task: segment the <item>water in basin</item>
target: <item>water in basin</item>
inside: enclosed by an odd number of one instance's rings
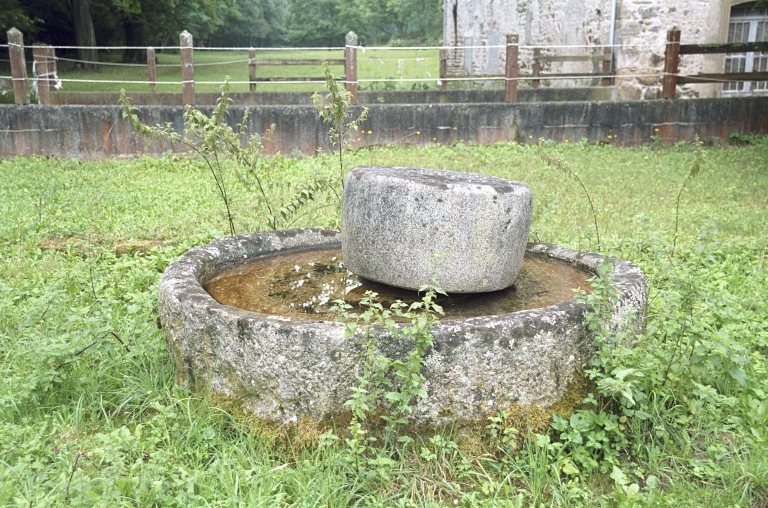
[[[398,299],[408,303],[421,299],[417,292],[393,287],[360,278],[347,270],[342,261],[341,248],[308,250],[263,257],[220,274],[203,285],[204,289],[219,303],[261,313],[330,321],[337,315],[331,311],[334,300],[341,299],[356,307],[368,290],[378,293],[377,301],[387,308]],[[574,289],[592,290],[587,279],[593,275],[561,261],[526,254],[520,274],[512,287],[489,293],[463,294],[440,296],[438,302],[444,309],[443,321],[507,313],[553,305],[574,297]]]

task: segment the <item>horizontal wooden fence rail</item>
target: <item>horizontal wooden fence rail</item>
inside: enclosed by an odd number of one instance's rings
[[[345,59],[328,59],[324,60],[320,59],[293,59],[281,60],[259,59],[257,61],[257,65],[274,65],[281,66],[304,65],[321,65],[326,62],[329,65],[345,65]]]
[[[768,72],[712,73],[701,73],[693,75],[683,76],[678,75],[680,55],[711,54],[762,52],[768,51],[768,42],[728,43],[704,44],[680,44],[680,31],[676,26],[667,32],[667,42],[665,54],[664,75],[662,82],[662,99],[674,99],[676,94],[676,88],[678,84],[726,83],[736,81],[768,81]]]
[[[251,83],[260,83],[283,82],[287,81],[296,82],[324,82],[327,80],[323,77],[303,76],[294,76],[290,77],[264,77],[251,80]],[[341,80],[345,80],[345,76],[341,76]]]
[[[768,72],[745,72],[741,73],[702,73],[690,76],[677,76],[677,84],[698,84],[718,82],[725,83],[735,81],[768,81]]]
[[[540,51],[544,48],[533,48],[533,57],[532,76],[541,76],[545,79],[549,77],[565,78],[570,77],[575,78],[584,77],[584,73],[555,73],[543,75],[541,72],[541,67],[542,63],[555,62],[589,62],[591,61],[602,62],[602,72],[594,72],[590,75],[597,77],[603,76],[602,85],[609,86],[613,84],[613,78],[611,74],[611,53],[610,48],[604,48],[603,54],[573,55],[542,55]],[[532,86],[537,89],[540,85],[540,80],[536,79],[532,81]]]
[[[711,44],[694,44],[680,45],[679,54],[715,54],[730,53],[759,52],[768,51],[768,41],[761,41],[759,42],[737,43]]]
[[[613,76],[611,72],[611,53],[610,48],[605,48],[602,54],[574,55],[542,55],[540,47],[533,48],[533,59],[532,72],[530,76],[523,76],[519,74],[519,38],[517,34],[507,34],[505,74],[471,75],[472,79],[483,80],[505,78],[505,102],[516,102],[517,96],[517,83],[522,78],[535,78],[530,80],[533,88],[539,88],[541,79],[553,78],[557,79],[570,78],[602,77],[602,86],[609,86],[613,84]],[[555,73],[541,74],[541,63],[556,62],[589,62],[591,61],[602,62],[602,71],[588,73]],[[445,90],[447,86],[447,82],[451,80],[447,74],[449,54],[447,49],[440,49],[439,82],[440,89]]]
[[[339,66],[346,66],[346,59],[255,59],[255,50],[252,49],[253,56],[249,57],[250,92],[256,92],[256,83],[264,83],[288,81],[313,82],[324,82],[326,78],[319,76],[266,77],[256,78],[256,68],[263,66],[317,66],[325,64]],[[346,82],[346,67],[345,73],[340,79]]]

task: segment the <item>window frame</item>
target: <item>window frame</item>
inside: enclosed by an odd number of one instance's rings
[[[752,4],[742,4],[731,8],[727,34],[727,42],[756,42],[759,30],[763,39],[768,41],[768,7],[757,8]],[[753,72],[757,64],[758,69],[768,71],[768,52],[748,52],[746,53],[726,53],[724,63],[724,72]],[[727,83],[723,83],[722,94],[726,96],[741,95],[768,95],[768,81],[736,81]],[[732,40],[735,33],[735,24],[748,24],[747,40]]]

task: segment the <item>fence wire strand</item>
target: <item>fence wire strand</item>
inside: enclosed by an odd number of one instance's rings
[[[139,64],[139,63],[108,62],[75,59],[56,56],[53,60],[97,65],[104,66],[134,67],[147,67],[146,63]],[[179,67],[181,64],[156,64],[157,67]],[[42,60],[47,61],[46,58]]]
[[[203,66],[209,66],[224,65],[240,63],[250,63],[250,59],[239,59],[241,60],[236,60],[217,62],[194,63],[194,67]],[[258,62],[258,59],[255,61]]]
[[[508,78],[504,76],[451,77],[441,78],[370,78],[358,79],[355,83],[399,83],[434,82],[489,81],[529,81],[601,79],[616,78],[663,77],[665,73],[643,73],[641,74],[626,74],[598,75],[588,74],[573,76],[549,76],[545,75],[535,76],[519,76],[515,78]],[[135,84],[153,84],[163,86],[179,86],[185,83],[193,83],[199,85],[223,85],[225,80],[215,81],[154,81],[98,80],[63,78],[61,82],[84,83]],[[258,79],[254,81],[247,80],[227,81],[231,85],[245,85],[253,83],[260,84],[299,84],[306,85],[324,82],[320,77],[317,81],[282,80],[277,81],[263,80]],[[345,80],[337,80],[337,83],[344,84],[349,82]]]
[[[619,48],[649,49],[665,45],[661,42],[657,44],[614,44],[613,46],[606,44],[541,45],[499,44],[440,46],[363,46],[359,45],[354,47],[362,52],[373,51],[448,50],[481,49],[502,49],[513,45],[521,49],[560,49]],[[247,51],[251,50],[260,51],[343,51],[348,46],[328,46],[326,47],[271,47],[265,48],[243,47],[192,47],[196,51]],[[161,47],[141,46],[82,46],[54,45],[49,47],[56,49],[92,49],[109,51],[114,50],[145,50],[152,47],[155,51],[180,50],[182,46],[165,46]]]

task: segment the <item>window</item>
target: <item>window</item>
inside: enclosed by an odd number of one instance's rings
[[[727,43],[768,41],[768,7],[757,8],[754,3],[733,7],[731,11]],[[725,59],[725,73],[732,73],[768,71],[768,52],[750,52],[748,53],[727,53]],[[764,93],[768,92],[768,81],[743,81],[723,84],[723,92],[729,94]]]

